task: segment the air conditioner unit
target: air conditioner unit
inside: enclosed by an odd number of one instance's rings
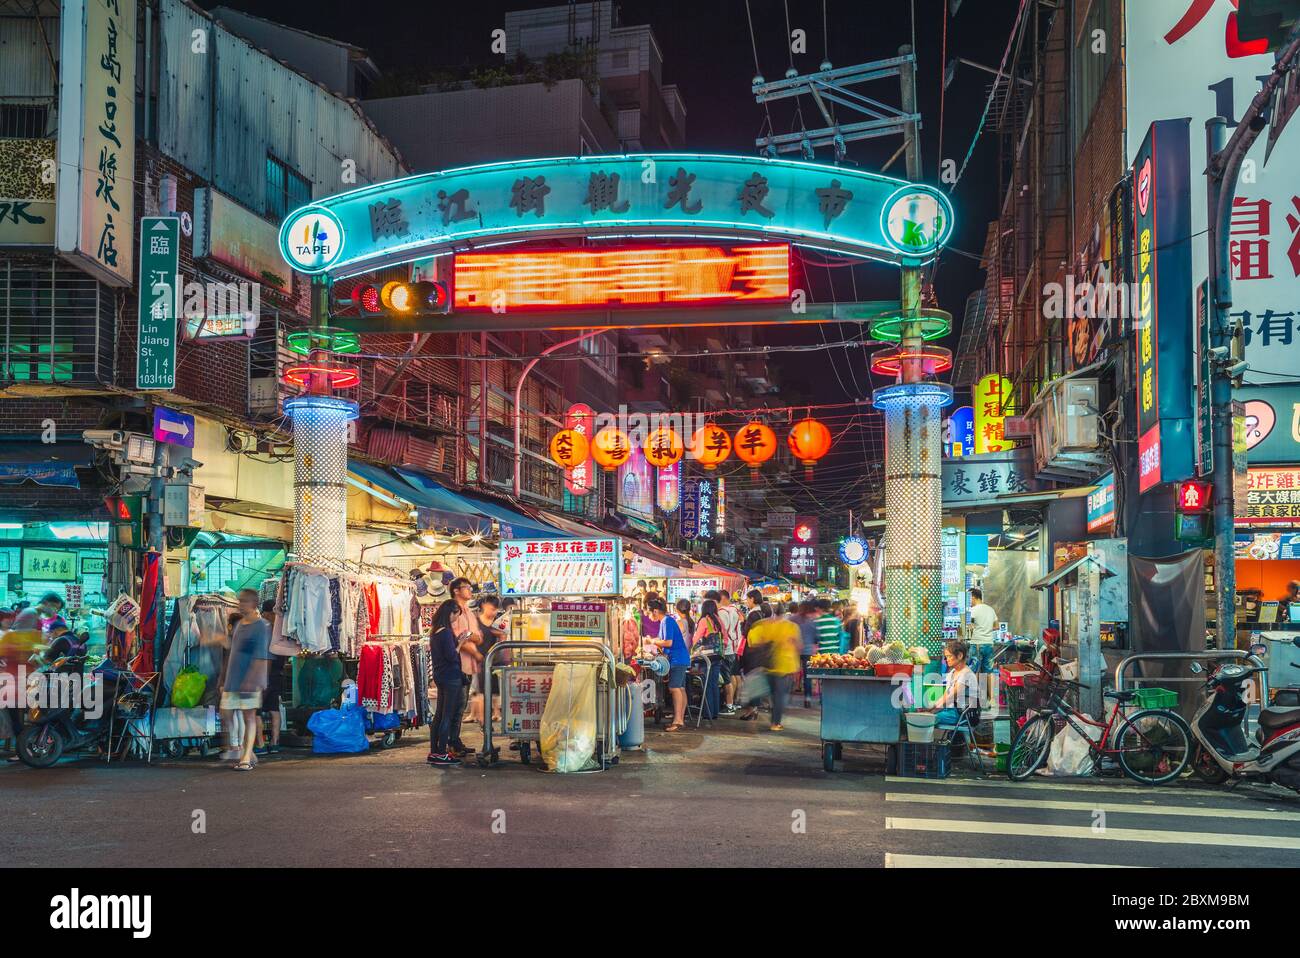
[[[1101,452],[1099,440],[1099,381],[1094,378],[1059,379],[1045,388],[1029,413],[1033,426],[1035,466],[1040,477],[1068,481],[1086,481],[1107,465],[1107,459]]]

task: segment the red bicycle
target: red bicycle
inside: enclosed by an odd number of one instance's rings
[[[1013,741],[1008,761],[1008,774],[1013,781],[1022,781],[1030,777],[1045,761],[1055,735],[1068,724],[1086,741],[1095,763],[1102,756],[1114,756],[1127,776],[1142,784],[1157,785],[1176,780],[1190,761],[1193,740],[1189,727],[1177,713],[1163,709],[1144,709],[1130,716],[1123,715],[1122,707],[1136,697],[1136,690],[1106,691],[1104,697],[1114,699],[1114,707],[1105,723],[1089,718],[1066,701],[1063,694],[1067,688],[1088,688],[1080,683],[1058,677],[1035,664],[1041,676],[1042,708],[1032,709]],[[1088,729],[1101,730],[1095,741]]]

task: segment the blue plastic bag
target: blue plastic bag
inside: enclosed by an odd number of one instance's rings
[[[394,712],[388,713],[366,712],[368,728],[373,731],[386,731],[401,728],[401,714]]]
[[[364,712],[358,707],[351,706],[341,709],[329,709],[314,713],[309,719],[307,725],[313,736],[313,752],[319,754],[356,753],[368,751],[369,743],[365,733]]]

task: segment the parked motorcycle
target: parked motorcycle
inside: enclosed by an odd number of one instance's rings
[[[148,692],[136,690],[119,690],[118,675],[110,670],[90,672],[85,681],[103,684],[102,694],[105,707],[100,715],[89,718],[78,702],[60,700],[58,696],[46,695],[45,703],[27,708],[24,727],[17,738],[18,758],[32,768],[50,768],[64,756],[77,752],[103,751],[109,743],[111,709],[116,709],[118,723],[147,716],[151,704]],[[58,659],[48,669],[31,676],[28,693],[35,693],[38,683],[50,684],[56,677],[78,672],[85,656],[71,656]]]
[[[1198,745],[1192,759],[1192,769],[1201,779],[1212,784],[1219,784],[1230,779],[1262,779],[1300,792],[1300,707],[1275,707],[1261,709],[1254,745],[1247,738],[1244,728],[1248,705],[1242,693],[1243,686],[1253,675],[1266,671],[1263,667],[1251,667],[1229,662],[1213,668],[1205,684],[1207,699],[1193,717],[1191,728]],[[1199,663],[1193,663],[1192,670],[1196,675],[1206,671]],[[1300,648],[1300,636],[1294,642]]]

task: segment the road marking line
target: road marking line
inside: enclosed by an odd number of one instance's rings
[[[1083,838],[1101,840],[1142,842],[1169,844],[1190,844],[1300,850],[1300,837],[1294,838],[1258,835],[1110,828],[1096,830],[1091,826],[1042,825],[1025,823],[905,818],[885,818],[885,829],[1032,836],[1038,838]]]
[[[1300,821],[1300,812],[1288,812],[1263,809],[1207,808],[1189,806],[1145,805],[1134,803],[1114,803],[1003,798],[997,797],[976,799],[970,796],[887,792],[884,800],[923,804],[974,804],[1012,808],[1035,808],[1052,810],[1083,811],[1103,810],[1108,812],[1196,817],[1229,818],[1253,818],[1282,821]]]
[[[972,858],[885,853],[885,867],[890,868],[974,867],[983,868],[1140,868],[1148,866],[1136,866],[1075,862],[1025,861],[1010,859]]]
[[[1047,781],[1014,782],[1009,779],[1000,781],[955,779],[951,778],[931,779],[896,776],[885,776],[885,782],[932,787],[1022,788],[1027,788],[1121,793],[1126,794],[1154,794],[1155,790],[1172,794],[1206,796],[1222,798],[1240,798],[1255,794],[1248,792],[1233,792],[1191,788],[1134,785],[1129,786]]]

